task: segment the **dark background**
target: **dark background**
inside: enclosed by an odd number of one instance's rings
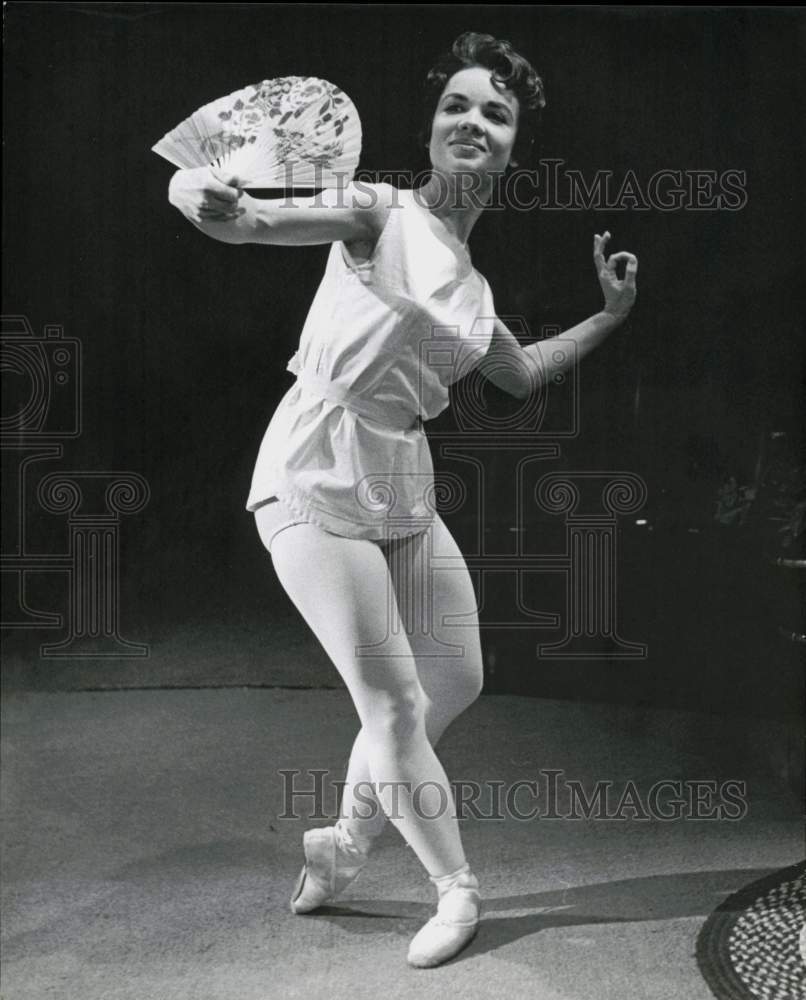
[[[339,684],[338,678],[280,588],[244,505],[260,438],[291,377],[286,371],[329,248],[232,247],[203,237],[166,202],[172,167],[149,150],[154,142],[201,104],[266,76],[313,75],[334,81],[355,100],[364,130],[363,171],[418,169],[419,88],[432,59],[468,28],[508,38],[542,73],[548,100],[538,151],[592,177],[596,170],[633,171],[644,182],[657,170],[746,170],[747,203],[740,211],[578,210],[486,213],[470,238],[474,264],[491,282],[499,315],[524,315],[535,336],[544,323],[569,328],[600,308],[600,292],[590,259],[591,234],[610,229],[613,249],[629,249],[640,258],[639,299],[630,322],[580,366],[581,431],[544,470],[628,470],[649,487],[643,527],[626,516],[620,526],[619,615],[622,636],[649,646],[644,661],[557,661],[536,657],[536,643],[559,639],[558,631],[484,628],[489,691],[778,715],[801,711],[799,648],[778,630],[804,630],[798,572],[773,566],[776,555],[796,556],[797,540],[784,547],[778,517],[791,489],[781,482],[801,457],[803,352],[804,12],[795,8],[590,8],[14,3],[5,6],[4,99],[4,313],[27,316],[37,334],[54,322],[83,344],[83,431],[54,468],[132,470],[149,481],[150,504],[121,525],[121,633],[151,647],[147,660],[59,660],[40,657],[39,647],[62,633],[38,629],[4,630],[5,687],[32,689],[176,684]],[[741,525],[715,520],[718,486],[730,477],[760,488]],[[64,551],[65,521],[33,507],[27,513],[30,551]],[[512,551],[511,484],[505,480],[484,529],[492,551]],[[530,551],[561,551],[563,525],[535,512],[528,529]],[[63,586],[53,574],[32,574],[26,591],[32,604],[62,611]],[[545,573],[530,583],[533,606],[561,612],[563,594]],[[464,547],[479,515],[473,501],[445,518]],[[482,619],[511,615],[513,587],[493,587]],[[5,416],[26,388],[4,374]],[[12,510],[16,487],[13,475],[4,482],[4,510]],[[4,522],[3,553],[15,550],[14,526]],[[490,406],[515,405],[492,391]]]

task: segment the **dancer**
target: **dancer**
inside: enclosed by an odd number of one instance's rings
[[[305,861],[290,904],[295,913],[306,913],[334,898],[360,871],[389,818],[420,859],[438,893],[437,912],[412,939],[407,960],[415,967],[437,966],[460,952],[477,932],[480,906],[479,885],[464,852],[448,780],[434,748],[451,722],[479,697],[483,674],[475,594],[464,559],[433,503],[433,464],[421,420],[435,418],[448,404],[448,386],[475,367],[504,391],[524,399],[567,363],[553,359],[549,340],[523,348],[496,315],[490,286],[472,264],[466,240],[493,193],[494,180],[528,155],[545,94],[538,73],[505,41],[465,32],[430,71],[427,78],[429,181],[414,191],[385,184],[349,184],[308,199],[257,201],[238,188],[238,179],[206,168],[179,171],[172,179],[168,198],[200,230],[224,243],[332,244],[325,272],[302,331],[299,348],[287,367],[298,376],[280,403],[261,443],[247,503],[279,579],[345,681],[361,724],[353,746],[336,825],[307,831],[303,838]],[[605,301],[602,310],[561,336],[575,340],[579,359],[603,340],[626,316],[635,297],[636,258],[627,252],[604,257],[609,233],[594,237],[594,261]],[[626,277],[617,277],[618,261],[626,261]]]

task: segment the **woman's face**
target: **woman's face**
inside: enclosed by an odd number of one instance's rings
[[[471,171],[485,173],[503,172],[509,163],[517,134],[519,107],[518,99],[511,91],[497,88],[492,82],[490,69],[478,66],[462,69],[449,79],[438,101],[432,124],[429,151],[433,168],[448,173]]]

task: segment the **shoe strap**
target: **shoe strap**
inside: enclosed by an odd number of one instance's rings
[[[349,865],[350,861],[355,865],[361,865],[367,860],[371,847],[371,840],[351,830],[343,819],[339,819],[333,828],[337,853],[341,855]]]
[[[480,896],[478,889],[474,888],[457,887],[447,892],[440,900],[437,909],[437,918],[440,923],[454,923],[463,924],[476,922],[479,916]]]
[[[460,869],[448,875],[436,877],[429,876],[430,881],[436,886],[440,900],[448,892],[456,888],[470,888],[478,890],[478,881],[476,877],[470,869],[469,863],[466,862]]]

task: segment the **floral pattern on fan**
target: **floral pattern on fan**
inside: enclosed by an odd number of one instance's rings
[[[314,77],[287,76],[249,85],[206,104],[194,112],[152,146],[153,151],[181,169],[213,165],[230,171],[245,188],[296,187],[338,187],[353,177],[360,158],[362,134],[358,112],[347,94],[330,82]]]
[[[311,153],[311,136],[287,126],[292,123],[315,101],[322,99],[313,133],[314,137],[330,130],[340,136],[349,118],[349,110],[339,110],[349,102],[344,92],[334,85],[322,80],[292,76],[250,85],[245,89],[249,97],[238,96],[230,109],[218,111],[218,117],[222,123],[221,131],[208,137],[203,144],[204,151],[213,159],[220,157],[224,148],[233,151],[256,141],[258,133],[268,119],[277,119],[272,130],[277,140],[278,157],[287,162],[297,159],[329,168],[343,152],[342,144],[334,139],[318,144],[318,152]]]

